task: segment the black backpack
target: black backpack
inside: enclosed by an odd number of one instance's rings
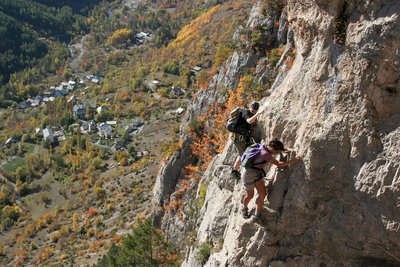
[[[249,134],[249,129],[245,128],[247,127],[242,127],[245,125],[239,125],[239,120],[243,111],[244,110],[239,107],[236,107],[231,111],[229,116],[226,122],[226,129],[230,132],[246,136]]]

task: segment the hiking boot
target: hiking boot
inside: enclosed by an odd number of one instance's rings
[[[252,221],[260,221],[261,219],[261,214],[253,214],[251,218]]]
[[[250,216],[248,208],[243,206],[241,210],[242,215],[244,219],[248,219]]]
[[[232,168],[231,173],[231,174],[236,180],[240,180],[240,172],[239,171]]]

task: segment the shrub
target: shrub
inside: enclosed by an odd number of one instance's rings
[[[205,242],[200,245],[198,253],[196,259],[203,265],[206,263],[211,253],[213,246],[212,244],[208,242]]]
[[[275,67],[279,60],[283,52],[283,47],[279,47],[281,48],[276,48],[271,50],[268,55],[268,58],[270,66]]]
[[[202,208],[204,204],[207,191],[207,187],[203,182],[200,186],[199,193],[199,206],[200,210]]]
[[[167,243],[161,231],[152,227],[150,220],[143,220],[139,218],[139,220],[132,230],[131,234],[123,238],[122,245],[118,246],[113,245],[107,254],[95,266],[99,267],[112,266],[137,266],[140,262],[139,266],[177,266],[179,259],[178,255],[172,244]],[[114,240],[117,244],[119,237],[115,237]]]
[[[167,73],[175,75],[179,75],[179,64],[177,62],[173,61],[169,61],[164,65],[163,70],[166,74]]]
[[[233,49],[228,46],[220,45],[218,45],[217,48],[214,58],[213,63],[214,66],[219,66],[223,64],[232,53]]]
[[[101,187],[96,187],[94,190],[94,194],[97,199],[100,199],[105,197],[106,195],[106,194],[105,190]]]
[[[92,161],[92,167],[96,170],[101,169],[102,165],[101,167],[102,163],[102,159],[99,157],[95,157]]]

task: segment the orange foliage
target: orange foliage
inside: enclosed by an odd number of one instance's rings
[[[168,205],[164,205],[164,210],[169,213],[172,213],[176,211],[176,210],[180,210],[184,208],[184,206],[181,199],[172,199]]]
[[[125,101],[129,100],[130,96],[129,92],[125,90],[121,91],[118,91],[116,95],[116,100],[121,102],[125,102]]]
[[[99,211],[95,208],[90,208],[87,212],[87,216],[91,217],[97,214],[98,212]]]
[[[127,166],[128,162],[127,158],[126,157],[122,158],[119,162],[120,166]]]
[[[82,180],[84,178],[85,174],[81,172],[81,173],[78,174],[77,177],[78,180]]]
[[[103,245],[103,241],[96,240],[95,239],[91,245],[90,244],[88,251],[90,252],[88,253],[93,253],[99,250],[99,247],[100,249]]]
[[[18,244],[22,244],[26,243],[27,239],[27,236],[23,234],[21,234],[16,237],[15,242]]]
[[[195,141],[191,145],[192,153],[201,160],[200,171],[204,170],[212,159],[217,153],[221,153],[228,138],[228,133],[225,128],[225,123],[230,111],[237,106],[243,106],[244,101],[243,97],[244,93],[244,83],[242,77],[236,90],[236,91],[231,90],[225,107],[219,104],[210,107],[209,112],[204,116],[197,119],[198,123],[204,124],[205,131],[199,134],[191,131],[188,132],[193,136]],[[194,174],[194,170],[190,172],[192,177],[197,177],[192,174]]]
[[[241,77],[237,88],[236,91],[230,90],[230,95],[229,95],[226,108],[227,108],[228,112],[234,108],[238,106],[243,106],[244,102],[243,96],[244,94],[243,78]]]
[[[122,236],[115,234],[112,239],[113,243],[116,244],[120,244],[122,241]]]
[[[18,266],[23,266],[25,260],[28,255],[28,253],[24,250],[20,249],[16,249],[15,252],[15,265]]]
[[[44,219],[47,224],[49,224],[55,219],[56,215],[54,211],[50,211],[46,213],[41,217]]]
[[[289,69],[293,66],[294,58],[293,58],[290,56],[289,55],[285,61],[286,65],[288,68]]]
[[[238,10],[242,8],[242,4],[238,2],[234,4],[234,8]]]

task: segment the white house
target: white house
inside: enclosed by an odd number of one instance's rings
[[[18,142],[18,141],[15,137],[11,137],[9,138],[8,138],[4,144],[4,146],[9,147],[7,148],[11,147],[11,145]]]
[[[42,136],[43,134],[42,129],[38,127],[35,128],[35,132],[38,136]]]
[[[112,127],[106,123],[101,123],[98,128],[98,133],[100,137],[108,138],[111,137],[112,133]]]
[[[64,88],[65,88],[70,84],[67,82],[61,82],[60,86]]]
[[[109,125],[116,126],[117,125],[117,121],[113,120],[114,121],[107,121],[105,122]]]
[[[175,113],[179,115],[181,115],[184,111],[185,110],[181,107],[179,107],[179,108],[175,110]]]
[[[54,138],[52,130],[48,128],[44,128],[46,129],[43,129],[43,138],[46,142],[47,140],[51,142],[49,143],[53,143],[54,142]]]
[[[193,67],[191,71],[196,74],[202,70],[202,68],[198,66],[194,66],[196,67]]]
[[[103,111],[108,110],[108,108],[104,106],[101,106],[97,107],[97,113],[99,114]]]

